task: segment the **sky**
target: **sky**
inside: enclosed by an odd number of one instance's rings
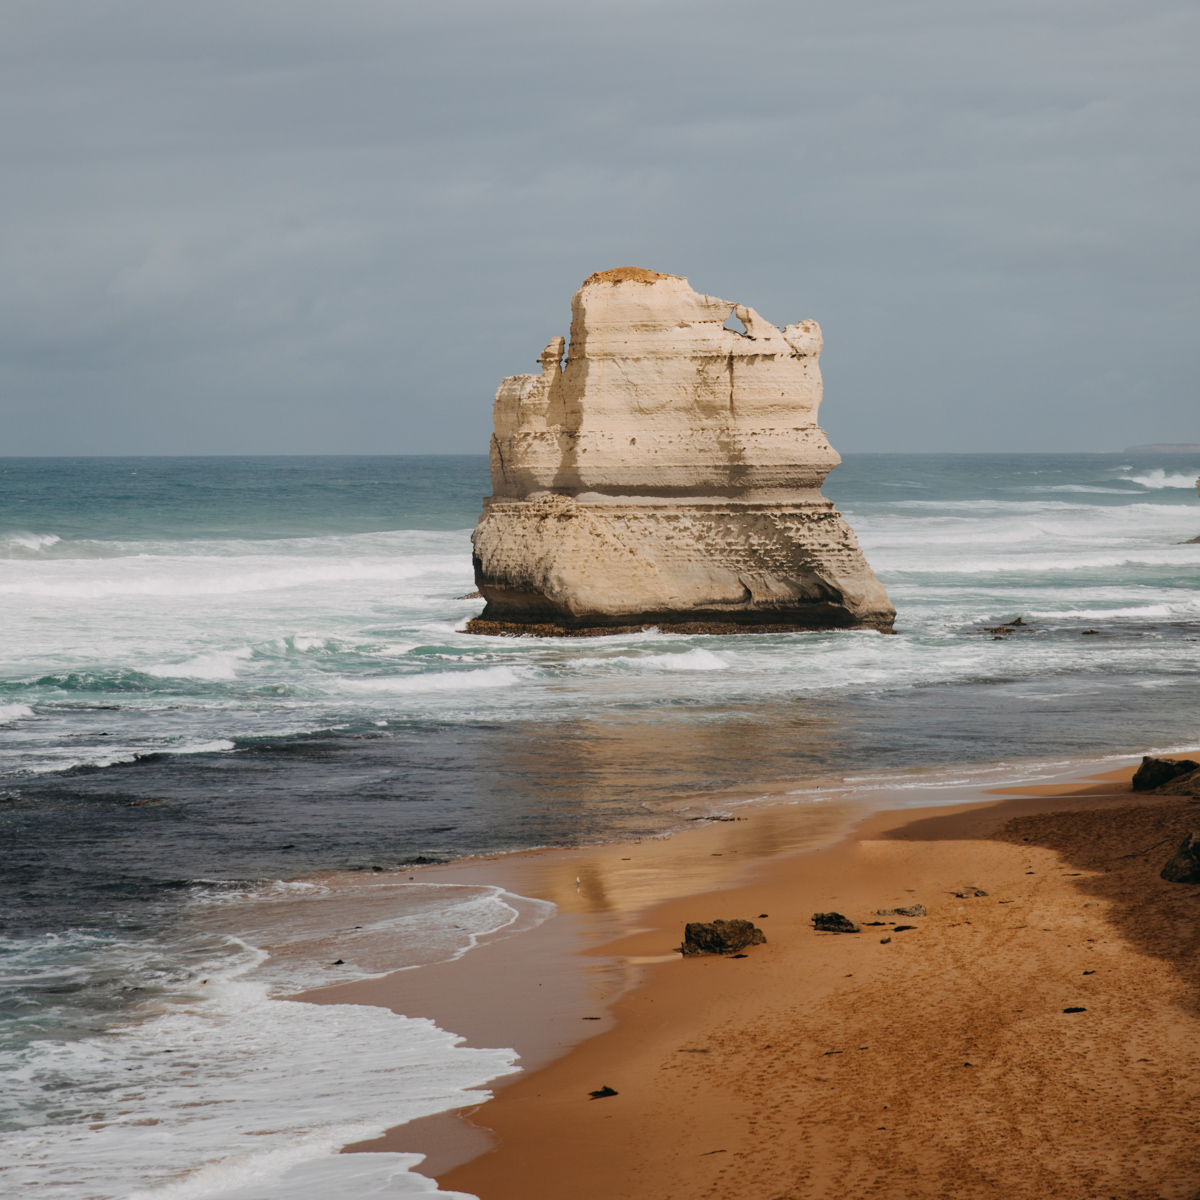
[[[688,277],[696,290],[750,305],[777,325],[815,317],[825,331],[823,426],[841,451],[1107,451],[1145,442],[1200,442],[1196,339],[1200,7],[1192,0],[587,0],[5,0],[0,15],[0,455],[160,454],[485,453],[500,378],[535,370],[542,346],[568,329],[570,295],[591,272],[629,264]]]

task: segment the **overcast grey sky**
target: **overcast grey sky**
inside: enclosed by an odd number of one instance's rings
[[[777,324],[815,317],[826,332],[824,425],[840,450],[1104,450],[1147,441],[1200,441],[1196,340],[1200,7],[1192,0],[589,0],[7,0],[0,10],[0,244],[0,454],[484,452],[500,377],[531,370],[549,337],[568,332],[570,294],[591,271],[629,264],[687,276],[698,290],[752,305]]]

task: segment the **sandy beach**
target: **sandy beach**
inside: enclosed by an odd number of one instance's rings
[[[476,1110],[412,1123],[355,1150],[421,1150],[440,1187],[494,1200],[571,1197],[636,1198],[1046,1197],[1191,1199],[1200,1187],[1193,1145],[1200,1024],[1196,1014],[1197,887],[1163,882],[1157,872],[1197,816],[1192,798],[1130,793],[1131,767],[1052,786],[995,788],[974,804],[864,812],[852,805],[763,804],[667,838],[631,844],[532,853],[435,869],[421,878],[485,879],[559,905],[560,915],[536,930],[482,946],[454,963],[308,994],[306,998],[381,1004],[435,1018],[476,1045],[516,1044],[526,1069]],[[677,955],[686,921],[735,917],[753,919],[768,939],[739,958]],[[816,933],[813,912],[839,910],[864,926],[858,934]],[[875,910],[925,904],[926,917],[878,916]]]

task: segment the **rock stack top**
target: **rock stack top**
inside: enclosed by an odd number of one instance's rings
[[[594,273],[584,281],[584,287],[599,282],[617,283],[631,281],[647,284],[651,284],[661,279],[680,279],[681,277],[650,271],[640,267],[628,266]]]
[[[574,296],[569,351],[563,338],[554,338],[540,355],[541,375],[506,378],[497,396],[492,468],[495,495],[517,497],[537,492],[746,498],[816,490],[840,460],[814,422],[821,397],[819,326],[809,319],[779,330],[750,308],[694,292],[684,278],[627,266],[591,276]],[[735,316],[745,332],[724,327]]]

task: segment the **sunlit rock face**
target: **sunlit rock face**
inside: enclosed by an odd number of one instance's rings
[[[519,632],[522,626],[552,626],[543,632],[591,632],[653,624],[665,628],[891,628],[895,610],[863,557],[851,530],[818,489],[840,459],[815,421],[822,388],[818,361],[823,339],[815,321],[775,328],[750,308],[694,292],[684,278],[627,267],[590,276],[573,298],[570,343],[555,337],[541,354],[541,374],[510,377],[497,390],[491,454],[492,491],[474,535],[476,580],[488,606],[470,628],[480,632]],[[723,327],[735,315],[745,333]]]

